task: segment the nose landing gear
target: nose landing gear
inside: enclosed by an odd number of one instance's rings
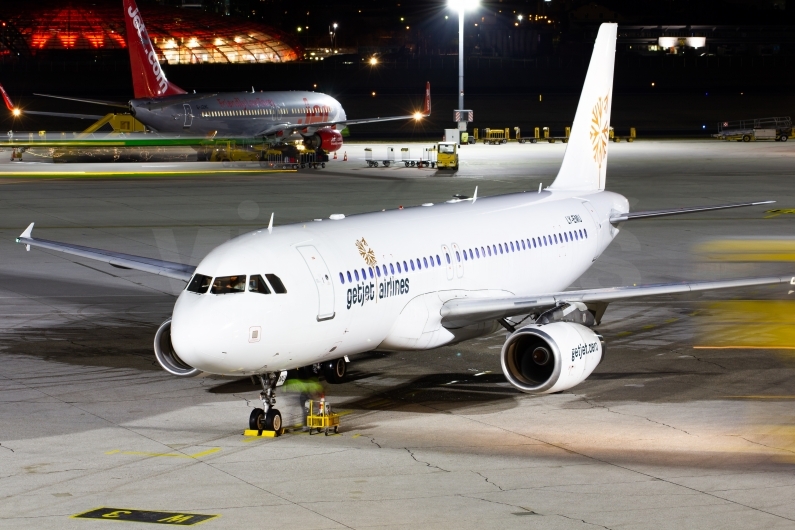
[[[276,403],[275,390],[280,375],[269,371],[267,374],[258,376],[263,388],[260,397],[264,407],[252,410],[249,420],[249,427],[252,430],[265,431],[275,431],[277,435],[281,433],[282,425],[282,418],[278,409],[274,408]]]

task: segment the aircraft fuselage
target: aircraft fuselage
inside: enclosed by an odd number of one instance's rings
[[[254,137],[265,135],[277,125],[288,124],[295,126],[295,134],[275,135],[282,139],[299,139],[316,131],[318,127],[312,124],[344,121],[346,117],[344,110],[337,100],[325,94],[315,92],[295,91],[273,92],[240,92],[189,94],[152,98],[134,99],[130,101],[131,111],[138,120],[158,132],[200,136],[216,134],[221,136]]]

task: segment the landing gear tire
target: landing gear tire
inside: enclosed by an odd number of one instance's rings
[[[252,410],[249,420],[249,429],[254,430],[265,430],[264,423],[265,417],[265,413],[263,409],[259,408],[256,408]]]
[[[271,408],[265,416],[264,424],[265,430],[270,430],[278,432],[282,429],[282,418],[279,410],[277,409]]]
[[[279,378],[278,373],[270,372],[258,376],[263,388],[260,397],[263,404],[263,408],[257,408],[252,411],[249,420],[249,427],[253,430],[260,430],[275,431],[277,436],[281,434],[282,424],[282,418],[280,412],[275,407],[276,402],[275,393],[275,389]]]
[[[335,360],[324,363],[323,370],[326,381],[331,384],[338,384],[343,383],[347,372],[347,364],[344,358],[340,358]]]

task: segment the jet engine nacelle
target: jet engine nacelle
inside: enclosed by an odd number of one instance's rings
[[[184,377],[193,376],[201,372],[199,370],[190,366],[180,359],[175,351],[171,341],[171,319],[167,319],[159,328],[155,336],[154,343],[155,356],[161,367],[166,371],[174,375]]]
[[[517,330],[509,336],[501,351],[501,362],[503,371],[508,381],[523,392],[544,394],[566,390],[575,386],[587,378],[602,360],[605,350],[603,339],[592,330],[580,324],[564,322],[556,322],[544,325],[530,325]]]
[[[304,137],[304,144],[307,148],[314,149],[321,148],[328,152],[333,152],[339,150],[343,144],[343,138],[341,133],[335,129],[326,128],[318,130],[315,134]]]

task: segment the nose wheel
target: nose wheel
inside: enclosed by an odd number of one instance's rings
[[[251,412],[249,420],[249,426],[250,430],[271,431],[280,432],[282,428],[282,417],[279,410],[275,408],[276,401],[275,394],[275,390],[278,379],[278,374],[274,373],[268,373],[259,377],[263,390],[260,395],[261,400],[263,404],[263,408],[256,408]]]
[[[252,411],[249,420],[249,428],[252,430],[275,431],[280,431],[282,427],[282,418],[279,409],[270,408],[267,413],[261,408],[257,408]]]

